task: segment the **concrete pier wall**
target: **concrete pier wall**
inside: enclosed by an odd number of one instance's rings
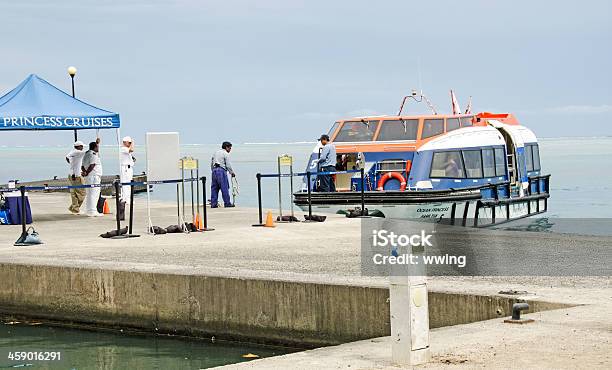
[[[341,343],[390,334],[388,292],[387,288],[218,277],[50,266],[9,264],[0,264],[0,313],[85,324],[138,329],[195,336],[215,336],[220,339],[286,344],[311,347]],[[505,297],[454,294],[439,292],[429,292],[431,327],[454,325],[510,315],[513,299]],[[568,305],[546,302],[531,302],[531,312],[565,307]]]

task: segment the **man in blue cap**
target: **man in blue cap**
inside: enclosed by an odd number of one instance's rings
[[[334,144],[330,142],[329,135],[323,134],[319,139],[322,146],[320,157],[318,161],[319,169],[320,172],[336,172],[336,149]],[[327,174],[325,175],[319,175],[320,180],[319,191],[324,192],[335,192],[336,190],[332,175]]]
[[[212,176],[211,187],[211,208],[218,208],[218,193],[220,189],[225,207],[236,207],[230,200],[229,187],[229,183],[227,173],[229,173],[232,177],[236,177],[229,159],[229,154],[232,148],[232,144],[226,141],[222,143],[222,147],[213,155],[211,163]]]

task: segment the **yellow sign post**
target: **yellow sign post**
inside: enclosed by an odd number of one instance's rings
[[[293,199],[293,157],[287,154],[285,154],[277,157],[278,169],[278,186],[279,208],[279,222],[291,222],[294,218]],[[291,216],[289,221],[285,221],[283,218],[282,207],[282,177],[289,177],[290,181],[290,192],[291,212]],[[289,173],[285,174],[282,173],[281,169],[284,165],[289,167]]]
[[[184,170],[194,170],[198,169],[198,160],[192,157],[183,157],[179,162],[179,168],[180,168]]]
[[[185,171],[188,171],[189,177],[191,201],[192,215],[192,221],[196,228],[200,229],[200,218],[199,214],[200,210],[200,203],[199,164],[198,159],[186,156],[179,160],[179,167],[181,170],[181,192],[183,215],[185,214]],[[196,210],[195,204],[196,202],[195,195],[197,195],[197,213]],[[194,192],[194,181],[196,184],[196,192]],[[204,208],[206,205],[206,200],[204,200]],[[177,184],[177,192],[178,188],[179,184]],[[195,179],[194,176],[194,170],[195,172]]]
[[[292,166],[293,160],[292,156],[285,154],[286,155],[279,156],[278,160],[280,165],[283,166]]]

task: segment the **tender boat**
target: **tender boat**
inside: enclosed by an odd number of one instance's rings
[[[362,199],[369,213],[390,218],[411,219],[420,218],[449,220],[453,224],[468,226],[487,226],[546,212],[549,198],[549,175],[542,175],[538,142],[535,134],[509,113],[496,114],[485,112],[471,115],[469,107],[464,114],[458,108],[452,90],[453,114],[438,114],[426,98],[421,94],[421,100],[416,99],[417,93],[404,98],[399,114],[395,116],[369,116],[348,118],[336,121],[329,131],[330,141],[337,147],[337,171],[363,170],[363,180],[360,172],[332,174],[337,192],[318,192],[318,176],[305,176],[301,191],[294,193],[294,203],[305,211],[311,206],[312,212],[326,212],[356,214],[355,210],[361,210]],[[425,115],[401,115],[404,102],[412,96],[417,101],[427,100],[434,113]],[[321,146],[319,142],[310,156],[306,172],[317,173]]]

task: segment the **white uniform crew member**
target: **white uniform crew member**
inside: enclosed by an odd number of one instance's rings
[[[82,169],[82,174],[85,178],[85,184],[87,185],[100,184],[102,175],[103,173],[101,161],[99,154],[99,146],[98,142],[91,142],[89,145],[89,149],[85,154],[83,158]],[[86,215],[92,217],[104,216],[103,214],[98,212],[97,208],[97,204],[100,197],[101,187],[95,187],[87,188],[86,192],[85,207]]]
[[[84,148],[84,143],[80,141],[76,141],[73,146],[73,149],[67,154],[65,159],[69,165],[70,169],[68,177],[70,185],[75,186],[83,185],[81,174],[82,161],[85,153]],[[68,209],[73,214],[79,214],[81,205],[85,199],[85,188],[70,188],[71,200],[71,204]]]
[[[132,137],[127,136],[122,139],[122,145],[120,149],[120,181],[123,183],[131,182],[133,179],[133,169],[136,158],[133,155],[134,147]],[[121,189],[121,199],[123,202],[128,203],[130,199],[130,195],[131,189],[129,185],[123,185]]]

